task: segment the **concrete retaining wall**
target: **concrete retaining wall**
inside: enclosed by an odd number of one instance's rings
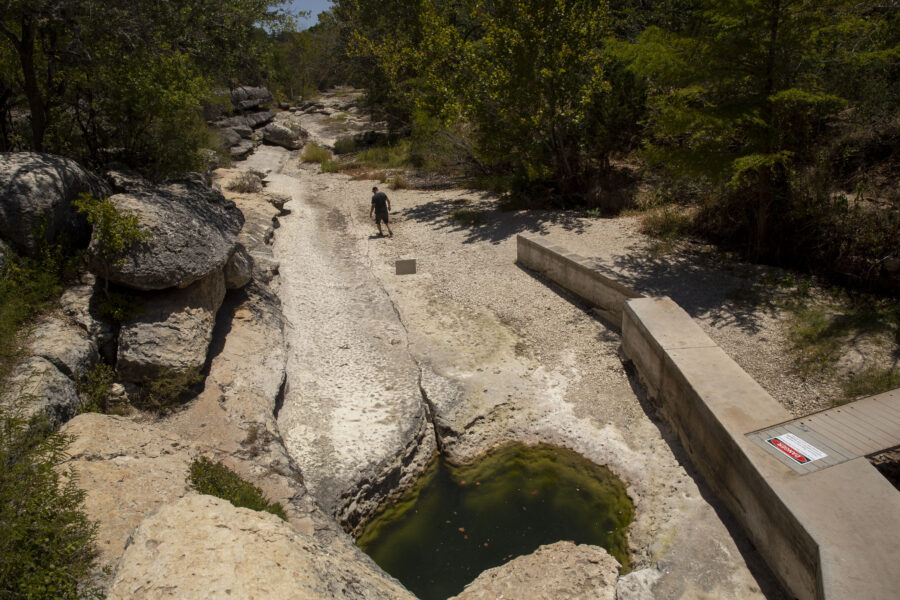
[[[790,420],[792,416],[705,334],[684,310],[668,298],[628,298],[623,298],[620,317],[623,351],[633,362],[648,391],[678,435],[694,465],[730,512],[734,515],[788,592],[800,599],[893,599],[900,594],[900,571],[895,565],[900,552],[900,494],[863,457],[802,476],[777,460],[746,437],[747,433]],[[587,300],[609,297],[609,278],[603,276],[596,285],[604,290],[582,290],[594,278],[578,275],[582,259],[548,244],[519,236],[520,263],[537,270]]]
[[[517,239],[517,261],[524,266],[541,274],[584,299],[598,308],[605,319],[620,327],[622,323],[622,313],[626,299],[642,297],[639,293],[611,279],[592,266],[588,260],[574,253],[569,253],[563,248],[551,245],[538,237],[519,235]]]

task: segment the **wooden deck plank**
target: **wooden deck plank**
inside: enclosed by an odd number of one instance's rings
[[[821,420],[815,424],[805,422],[806,426],[833,440],[849,450],[861,456],[865,456],[870,446],[863,440],[859,440],[854,436],[848,435],[839,427],[827,420]]]
[[[837,424],[838,427],[854,432],[857,436],[866,440],[868,444],[875,446],[885,443],[890,443],[892,437],[872,427],[867,423],[859,418],[850,411],[840,411],[842,412],[824,413],[818,418],[823,419],[828,419]]]
[[[873,414],[877,415],[892,425],[892,427],[900,428],[900,401],[894,402],[877,400],[877,396],[859,401],[859,403],[865,403],[865,410],[869,411]]]
[[[829,414],[828,417],[833,418],[837,421],[843,423],[845,427],[851,428],[862,435],[866,435],[872,442],[875,446],[886,444],[890,445],[896,437],[865,420],[860,414],[853,410],[842,410],[842,411]]]
[[[865,422],[874,429],[878,430],[888,437],[893,438],[900,437],[900,426],[893,426],[890,420],[885,417],[877,406],[871,403],[867,403],[859,406],[853,405],[848,405],[846,412],[853,414],[855,418]]]
[[[894,414],[882,406],[876,403],[872,403],[863,409],[856,409],[855,413],[865,415],[866,417],[877,421],[880,428],[883,430],[889,431],[892,435],[896,435],[900,434],[900,414]]]
[[[845,416],[841,418],[835,416],[835,415],[823,414],[820,419],[820,423],[827,423],[836,433],[837,437],[836,441],[841,442],[841,436],[855,440],[860,447],[865,449],[862,455],[867,455],[883,447],[892,443],[891,439],[885,436],[880,435],[868,429],[858,421]]]

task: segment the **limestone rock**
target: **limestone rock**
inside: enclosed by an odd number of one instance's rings
[[[235,128],[221,128],[219,131],[223,146],[227,148],[230,148],[236,145],[242,141],[242,136],[233,129]]]
[[[240,86],[231,91],[230,99],[233,106],[239,110],[247,110],[258,107],[273,100],[268,88],[260,87]]]
[[[295,150],[301,148],[309,134],[304,129],[297,127],[296,129],[280,123],[271,123],[263,129],[263,141],[268,144],[281,146],[291,150]]]
[[[251,140],[247,139],[243,139],[229,149],[229,153],[234,160],[243,160],[255,149],[255,143]]]
[[[270,283],[279,273],[280,264],[274,257],[271,251],[259,250],[249,252],[252,262],[252,271],[254,279],[266,284]]]
[[[216,126],[222,128],[228,128],[245,127],[254,130],[272,121],[275,116],[275,111],[267,110],[228,118],[222,120],[217,122]]]
[[[49,316],[41,319],[30,333],[27,346],[30,354],[41,357],[52,363],[61,372],[69,378],[75,380],[84,375],[100,360],[97,343],[89,337],[85,331],[76,325],[57,317]]]
[[[241,138],[245,139],[249,139],[252,135],[253,131],[251,127],[244,125],[238,125],[234,127],[233,126],[232,130],[239,134]]]
[[[45,358],[35,356],[27,359],[17,366],[6,384],[6,391],[0,400],[4,406],[15,406],[21,410],[21,415],[26,418],[42,413],[48,418],[51,426],[56,427],[72,418],[84,403],[77,393],[74,383]]]
[[[244,221],[243,216],[233,203],[224,199],[221,192],[195,181],[184,181],[156,187],[152,192],[139,192],[113,195],[111,199],[118,209],[133,213],[139,218],[142,228],[150,234],[150,238],[134,246],[126,252],[123,258],[108,267],[101,258],[98,237],[94,237],[90,246],[92,271],[122,285],[142,290],[156,290],[174,287],[184,287],[223,268],[236,246],[238,233]]]
[[[246,249],[239,243],[234,253],[225,266],[224,273],[226,289],[238,289],[244,287],[250,280],[252,275],[253,261]]]
[[[459,600],[510,598],[527,598],[531,600],[563,600],[570,599],[615,600],[619,563],[602,548],[589,545],[576,545],[572,542],[565,541],[541,547],[530,555],[518,557],[503,565],[483,572],[455,598]]]
[[[624,576],[619,578],[616,587],[616,600],[655,600],[657,597],[653,590],[653,586],[662,576],[662,572],[654,568],[650,568],[632,572]]]
[[[55,155],[32,152],[0,153],[0,235],[21,251],[32,256],[38,247],[34,232],[43,222],[47,239],[52,239],[63,231],[78,245],[86,245],[90,235],[90,228],[86,220],[71,204],[82,193],[89,193],[97,197],[109,195],[111,189],[102,179],[84,169],[73,160]]]
[[[59,303],[62,313],[85,331],[90,338],[96,342],[100,354],[107,360],[111,362],[115,359],[115,334],[113,326],[101,317],[98,304],[102,290],[102,285],[93,274],[85,273],[78,283],[67,288],[60,297]]]
[[[64,470],[73,467],[78,477],[78,485],[86,491],[84,506],[87,516],[98,523],[97,545],[100,552],[101,566],[114,566],[124,550],[128,537],[147,515],[158,507],[184,496],[190,489],[186,480],[190,462],[198,454],[193,445],[176,434],[147,423],[137,423],[127,418],[93,413],[77,415],[60,430],[74,438],[66,451],[70,457],[64,465]]]
[[[266,194],[266,200],[279,211],[283,211],[286,203],[290,201],[291,197],[285,194],[281,194],[268,192]]]
[[[107,170],[104,174],[105,178],[110,184],[114,193],[122,193],[140,191],[147,191],[152,188],[152,184],[137,172],[124,166],[118,166]]]
[[[217,598],[221,597],[283,599],[306,598],[365,599],[410,599],[415,598],[398,583],[377,570],[370,562],[351,560],[320,545],[312,538],[300,533],[274,515],[235,507],[226,501],[203,495],[190,495],[163,507],[148,517],[135,531],[121,560],[109,595],[111,599]]]
[[[147,297],[142,312],[131,321],[122,325],[120,329],[117,367],[121,378],[127,381],[141,382],[157,374],[162,370],[183,373],[202,368],[205,363],[215,321],[215,316],[225,296],[225,282],[223,273],[218,271],[186,288],[168,290],[152,294]]]

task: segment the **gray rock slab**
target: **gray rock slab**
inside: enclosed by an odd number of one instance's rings
[[[215,316],[225,296],[225,283],[222,271],[218,271],[184,289],[175,289],[149,294],[145,299],[141,313],[132,320],[122,325],[119,336],[117,369],[121,378],[126,381],[141,382],[156,375],[163,370],[179,373],[185,373],[201,369],[205,364],[215,322]]]
[[[264,87],[240,86],[231,91],[230,98],[232,105],[239,110],[247,110],[258,107],[272,101],[272,96],[268,89]]]
[[[87,374],[100,359],[97,343],[80,327],[61,318],[50,316],[41,319],[30,332],[27,347],[30,354],[44,358],[50,362],[65,375],[71,379],[76,380]]]
[[[147,515],[160,506],[184,496],[190,489],[187,479],[191,460],[199,453],[191,443],[178,435],[152,424],[135,422],[127,418],[95,413],[79,414],[60,430],[74,438],[66,451],[69,456],[63,468],[73,467],[78,474],[78,486],[87,491],[84,503],[86,515],[98,524],[97,547],[100,552],[100,566],[114,567],[125,549],[129,536]]]
[[[204,495],[190,495],[161,508],[145,519],[132,535],[132,540],[119,563],[109,598],[134,600],[156,598],[266,598],[270,599],[317,598],[385,600],[415,599],[408,591],[369,562],[362,560],[351,552],[339,552],[294,529],[275,515],[232,506],[227,501]]]
[[[263,141],[268,144],[281,146],[291,150],[301,149],[309,135],[304,129],[298,127],[294,128],[285,125],[281,123],[271,123],[263,129]]]
[[[233,203],[224,199],[221,192],[197,182],[187,181],[158,186],[151,192],[141,192],[113,195],[111,199],[118,209],[138,216],[141,228],[149,234],[149,238],[129,248],[121,259],[108,266],[100,254],[99,239],[95,236],[90,245],[92,271],[116,283],[139,290],[158,290],[173,287],[184,287],[223,268],[236,247],[238,234],[244,221],[243,216]]]
[[[569,541],[562,541],[554,544],[542,546],[530,555],[518,557],[500,566],[483,572],[452,600],[492,600],[502,598],[573,600],[589,598],[596,600],[616,600],[616,583],[620,564],[601,547],[588,545],[577,545]]]
[[[248,156],[253,151],[256,146],[253,140],[247,139],[243,139],[229,148],[229,153],[234,160],[242,160]]]
[[[72,203],[82,193],[89,193],[97,197],[109,195],[111,189],[102,179],[86,170],[73,160],[55,155],[32,152],[0,153],[0,235],[21,251],[32,256],[37,248],[36,231],[43,223],[45,238],[52,239],[63,231],[78,245],[85,245],[90,235],[90,229],[85,218],[78,214]]]
[[[6,384],[6,390],[0,401],[6,406],[15,406],[23,417],[28,418],[41,414],[45,415],[52,426],[57,427],[72,418],[83,405],[82,399],[78,396],[74,382],[57,369],[52,363],[41,357],[30,357],[16,367]]]

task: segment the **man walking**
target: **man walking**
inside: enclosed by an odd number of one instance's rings
[[[370,219],[374,213],[376,224],[378,228],[379,236],[383,236],[381,224],[383,221],[391,238],[393,235],[389,223],[390,200],[384,192],[379,192],[377,187],[372,188],[373,195],[371,200]]]

